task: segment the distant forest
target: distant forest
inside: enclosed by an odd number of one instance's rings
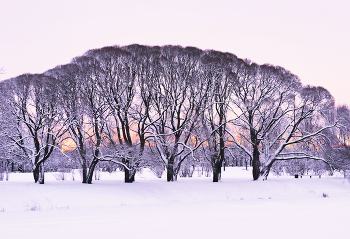
[[[75,58],[68,64],[58,66],[41,74],[25,74],[0,82],[0,172],[32,170],[35,183],[44,183],[44,172],[54,170],[81,169],[83,183],[91,183],[97,168],[108,170],[120,169],[125,172],[125,182],[133,182],[137,171],[147,167],[159,175],[166,171],[168,181],[176,181],[178,176],[191,176],[194,169],[199,167],[206,172],[211,172],[214,182],[220,181],[222,166],[252,166],[252,180],[266,179],[270,173],[306,174],[310,172],[314,174],[331,173],[335,170],[345,172],[349,170],[350,152],[348,147],[350,132],[350,112],[347,106],[336,107],[334,99],[326,88],[303,85],[298,77],[282,67],[267,64],[259,65],[247,59],[241,59],[232,54],[192,47],[170,46],[145,46],[135,44],[121,47],[113,46],[90,50],[83,55]]]

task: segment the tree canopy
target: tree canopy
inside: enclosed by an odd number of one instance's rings
[[[232,54],[209,50],[201,50],[195,47],[167,46],[146,46],[134,44],[126,46],[111,46],[87,51],[84,55],[74,58],[69,64],[58,66],[41,74],[26,74],[1,82],[2,102],[1,123],[2,136],[7,143],[3,146],[10,155],[14,152],[32,162],[35,181],[43,183],[44,164],[55,149],[62,151],[66,158],[70,158],[67,151],[77,152],[78,161],[83,171],[83,182],[91,183],[94,170],[99,162],[112,162],[125,171],[125,182],[133,182],[135,173],[145,166],[157,171],[166,169],[168,181],[175,181],[185,164],[195,167],[198,163],[208,162],[212,169],[214,181],[220,181],[221,168],[229,159],[250,161],[253,167],[253,179],[267,178],[271,169],[277,161],[312,159],[322,161],[331,169],[339,165],[330,156],[338,145],[347,145],[349,110],[344,106],[336,109],[333,96],[323,87],[303,86],[299,78],[284,68],[267,64],[259,65],[247,59],[241,59]],[[348,154],[339,149],[342,156]]]

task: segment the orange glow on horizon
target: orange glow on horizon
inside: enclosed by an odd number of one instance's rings
[[[74,150],[76,149],[76,145],[74,141],[71,139],[67,139],[62,142],[63,143],[61,147],[61,151],[64,152]]]

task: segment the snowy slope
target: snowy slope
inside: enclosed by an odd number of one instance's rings
[[[137,175],[135,184],[123,184],[123,172],[102,173],[100,181],[93,181],[92,185],[81,184],[78,174],[73,182],[68,174],[66,181],[57,181],[53,173],[47,173],[45,185],[34,184],[31,174],[11,174],[8,182],[0,182],[0,222],[0,238],[137,238],[308,238],[350,238],[350,184],[341,177],[328,176],[297,179],[290,176],[276,177],[272,176],[266,181],[252,181],[251,172],[238,168],[228,168],[223,173],[221,183],[212,183],[210,178],[199,176],[196,171],[193,178],[178,178],[177,182],[167,183],[164,177],[159,179],[147,170]]]

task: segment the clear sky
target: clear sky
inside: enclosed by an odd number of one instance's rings
[[[163,45],[167,44],[197,47],[203,49],[212,49],[225,52],[230,52],[241,58],[248,58],[260,64],[267,63],[284,67],[300,77],[303,84],[320,85],[328,89],[336,99],[337,104],[350,104],[350,0],[191,0],[55,0],[0,0],[0,65],[5,69],[5,74],[0,75],[0,80],[26,73],[40,73],[61,64],[66,64],[74,57],[82,54],[89,49],[112,45],[126,45],[134,43],[152,45]]]

